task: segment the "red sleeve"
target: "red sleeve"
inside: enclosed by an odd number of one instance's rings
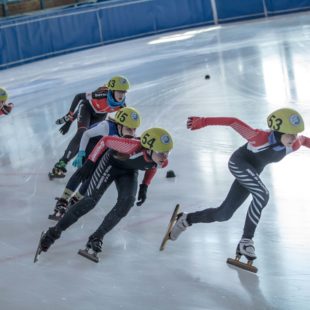
[[[206,117],[202,119],[205,126],[212,126],[217,125],[226,126],[230,126],[244,138],[249,141],[254,138],[257,134],[257,130],[254,129],[242,121],[236,118],[230,117]]]
[[[156,169],[155,167],[145,171],[144,177],[142,183],[147,185],[148,186],[149,186],[151,182],[157,171],[157,167]]]
[[[2,108],[0,110],[0,115],[8,115],[12,110],[14,106],[14,104],[12,103],[7,103],[9,104],[4,104]]]
[[[304,146],[308,148],[310,148],[310,138],[306,137],[307,136],[300,135],[296,140],[293,145],[293,150],[295,151],[299,148],[300,148],[301,145]]]
[[[141,149],[142,149],[141,143],[140,140],[134,139],[124,138],[113,136],[106,136],[103,138],[106,146],[106,147],[114,150],[123,154],[127,154],[130,155],[135,153]]]
[[[88,159],[95,163],[98,159],[103,153],[106,149],[107,147],[105,145],[104,138],[101,138],[96,145],[88,157]]]

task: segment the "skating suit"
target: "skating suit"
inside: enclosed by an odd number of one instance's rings
[[[138,170],[145,170],[143,183],[149,185],[157,170],[157,165],[150,157],[142,146],[139,140],[111,137],[105,137],[104,141],[106,145],[110,138],[121,141],[114,144],[115,148],[106,150],[103,155],[95,148],[89,157],[90,160],[96,161],[97,158],[100,158],[98,165],[93,173],[88,187],[86,196],[72,207],[57,224],[57,229],[63,231],[74,223],[82,216],[94,208],[104,193],[113,182],[115,183],[118,195],[116,204],[106,216],[101,224],[95,232],[96,237],[101,238],[114,227],[115,227],[120,220],[127,215],[129,211],[134,204],[138,186]],[[167,159],[161,167],[167,166],[168,162]],[[126,142],[132,140],[128,148]]]
[[[252,239],[261,216],[263,208],[267,205],[269,198],[269,192],[259,176],[266,165],[280,161],[288,154],[298,150],[302,145],[310,148],[310,138],[299,135],[291,147],[286,147],[282,144],[276,141],[274,131],[254,129],[238,119],[227,117],[215,117],[213,118],[204,118],[206,126],[218,125],[231,127],[247,140],[248,142],[235,151],[231,156],[229,161],[228,166],[235,179],[226,198],[218,208],[209,208],[204,210],[189,214],[187,218],[190,224],[195,223],[203,222],[207,223],[217,221],[225,221],[231,218],[234,213],[242,204],[251,193],[252,199],[247,214],[242,237]]]
[[[117,124],[111,120],[104,120],[86,131],[84,133],[81,139],[79,150],[87,152],[85,158],[87,158],[97,144],[101,146],[102,154],[104,150],[103,137],[108,136],[118,136]],[[81,168],[78,168],[75,172],[70,178],[66,186],[66,190],[70,190],[72,193],[76,190],[82,181],[81,176],[79,172]],[[80,194],[84,195],[84,190],[86,190],[88,186],[87,185],[88,183],[86,179],[81,187],[79,191]]]
[[[92,93],[83,93],[76,95],[71,105],[70,110],[72,114],[78,105],[77,117],[78,129],[75,135],[70,142],[61,159],[67,163],[77,154],[81,139],[82,136],[85,131],[94,124],[105,120],[107,113],[111,113],[116,111],[125,106],[126,106],[125,101],[118,104],[120,105],[116,105],[109,102],[107,93],[107,89],[99,89]]]

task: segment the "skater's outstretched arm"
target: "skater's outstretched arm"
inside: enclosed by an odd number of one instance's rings
[[[255,129],[254,129],[247,124],[240,120],[236,118],[232,117],[196,117],[192,116],[188,118],[187,123],[187,128],[193,130],[199,129],[208,126],[213,126],[217,125],[224,126],[230,126],[236,131],[244,138],[249,141],[250,141],[255,137],[262,131]]]
[[[101,156],[107,148],[105,144],[104,137],[102,137],[98,142],[88,157],[88,160],[94,162],[92,163],[96,163],[97,161]]]
[[[13,103],[4,103],[0,110],[0,115],[9,115],[7,114],[11,113],[12,109],[13,109],[14,105]]]
[[[308,148],[310,148],[310,138],[306,137],[307,136],[300,135],[300,137],[299,135],[293,145],[293,149],[294,151],[300,148],[300,146],[304,146]]]
[[[120,153],[125,154],[131,155],[141,150],[142,150],[142,148],[140,140],[131,138],[126,138],[110,136],[107,136],[103,138],[105,144],[107,148],[110,148]]]

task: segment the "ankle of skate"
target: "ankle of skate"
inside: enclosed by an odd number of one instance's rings
[[[241,239],[237,247],[236,255],[240,256],[244,255],[248,260],[253,260],[257,258],[256,254],[255,253],[254,241],[251,239],[250,239],[245,238]]]
[[[186,219],[187,219],[187,214],[185,213],[179,213],[176,222],[171,231],[169,235],[170,239],[174,241],[175,240],[176,240],[183,231],[185,231],[188,226],[190,226]]]

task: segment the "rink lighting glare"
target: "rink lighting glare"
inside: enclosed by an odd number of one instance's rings
[[[215,27],[211,27],[207,29],[194,30],[185,32],[180,34],[175,34],[161,37],[161,38],[149,42],[147,43],[151,45],[155,44],[158,44],[171,42],[178,41],[186,40],[192,38],[198,34],[207,32],[219,29],[220,27],[221,26],[217,26]]]

